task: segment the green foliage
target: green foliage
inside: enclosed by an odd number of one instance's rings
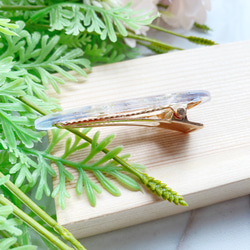
[[[10,20],[11,19],[0,19],[0,33],[3,33],[7,35],[17,35],[16,33],[10,30],[10,29],[14,29],[18,27],[18,25],[10,23],[9,24]]]
[[[39,133],[34,131],[29,128],[31,126],[30,122],[27,117],[15,116],[14,116],[2,110],[0,112],[0,118],[2,126],[4,136],[8,142],[10,147],[13,149],[15,149],[17,145],[16,146],[16,141],[17,139],[21,141],[22,141],[22,143],[28,147],[32,147],[34,145],[33,143],[34,141],[38,141],[41,136],[39,136]],[[13,105],[8,105],[11,106],[15,106]]]
[[[208,45],[206,46],[210,45],[208,46],[212,45],[216,45],[216,43],[214,41],[200,37],[199,37],[190,36],[186,38],[191,42],[202,45]]]
[[[0,88],[0,129],[1,133],[0,137],[1,155],[1,161],[4,166],[1,170],[6,173],[10,173],[15,180],[16,185],[21,186],[26,181],[32,184],[32,170],[37,167],[37,163],[30,158],[22,151],[22,147],[26,147],[30,148],[34,146],[35,143],[41,140],[45,133],[35,131],[34,126],[34,122],[37,117],[33,110],[18,99],[21,96],[25,95],[29,98],[38,103],[42,101],[34,96],[29,96],[28,91],[28,87],[24,79],[18,78],[20,71],[13,70],[14,64],[12,57],[8,56],[0,60],[1,69]],[[55,106],[48,102],[46,105],[47,111],[55,107]]]
[[[45,196],[58,197],[60,207],[65,208],[65,198],[70,198],[65,183],[70,182],[75,185],[75,190],[78,195],[86,194],[91,205],[96,206],[96,196],[104,190],[117,197],[121,194],[117,182],[131,190],[136,191],[142,189],[134,177],[139,177],[140,181],[163,198],[178,204],[185,205],[184,199],[165,185],[144,174],[139,170],[144,167],[139,164],[127,164],[129,155],[118,156],[122,150],[121,145],[110,150],[105,149],[114,140],[114,135],[110,135],[103,139],[99,140],[100,132],[95,133],[92,141],[85,142],[80,140],[89,133],[89,129],[84,129],[72,138],[69,133],[58,129],[52,131],[52,138],[47,148],[39,150],[35,149],[36,145],[43,139],[45,133],[35,131],[34,122],[41,114],[47,114],[60,108],[56,101],[47,96],[46,91],[51,85],[58,94],[61,86],[66,80],[73,81],[77,80],[70,71],[72,70],[85,77],[87,76],[86,71],[90,70],[92,65],[117,62],[126,59],[137,57],[137,50],[132,49],[124,43],[123,37],[127,37],[145,42],[156,49],[166,52],[173,49],[179,49],[156,40],[131,33],[131,31],[139,30],[141,26],[150,24],[155,17],[148,13],[132,11],[129,6],[106,9],[84,4],[80,1],[65,2],[61,0],[54,1],[14,0],[2,0],[0,6],[0,36],[0,160],[1,174],[7,175],[0,179],[1,191],[15,206],[21,209],[23,200],[5,186],[8,178],[25,193],[34,188],[36,200],[40,200]],[[0,241],[0,249],[34,249],[30,242],[28,226],[24,224],[20,225],[20,221],[13,218],[13,207],[3,205],[0,209],[0,227],[3,237]],[[56,228],[57,232],[79,248],[84,249],[73,237],[58,225],[52,223],[51,228]],[[60,156],[53,155],[52,150],[56,145],[65,142],[65,152]],[[78,162],[71,161],[71,155],[76,153],[83,153],[82,159]],[[53,189],[48,181],[57,175],[59,180],[58,185]],[[53,243],[44,234],[44,240],[50,249],[54,248]],[[77,173],[75,181],[69,169],[74,168]],[[30,201],[23,204],[29,207]],[[54,168],[50,166],[54,161]]]
[[[29,19],[32,14],[34,14],[34,11],[37,10],[36,6],[44,6],[44,5],[46,1],[44,0],[1,0],[1,8],[0,8],[2,16],[3,16],[12,20],[23,20],[25,21]],[[31,7],[28,11],[25,7],[27,6]],[[11,8],[6,8],[6,7],[10,7]]]
[[[17,236],[21,235],[22,231],[18,228],[15,226],[20,225],[21,222],[18,220],[13,218],[9,219],[6,218],[13,212],[13,211],[12,207],[7,205],[5,206],[1,206],[0,204],[0,230],[4,230],[7,232],[12,234],[13,235]]]
[[[172,49],[165,46],[161,46],[161,44],[152,42],[150,44],[146,44],[141,42],[137,42],[138,44],[148,48],[150,50],[156,53],[157,54],[167,53],[168,52],[172,50]]]
[[[171,30],[166,29],[155,25],[149,25],[149,27],[160,31],[166,33],[183,38],[188,40],[189,41],[197,44],[209,46],[217,44],[214,41],[200,37],[192,36],[186,36],[175,32]],[[157,41],[152,43],[148,46],[147,47],[157,53],[168,52],[168,48],[166,48],[165,43],[161,44]],[[169,49],[171,49],[170,47]],[[204,28],[205,30],[205,27]]]
[[[29,170],[30,166],[34,166],[34,162],[19,150],[19,147],[22,145],[26,147],[33,147],[34,142],[40,141],[44,133],[34,131],[34,120],[38,117],[32,113],[30,108],[25,105],[16,98],[21,95],[24,95],[24,91],[26,87],[22,79],[18,79],[11,82],[6,76],[9,69],[4,71],[0,83],[0,124],[1,137],[0,141],[1,149],[7,151],[1,151],[2,157],[1,161],[6,163],[9,162],[9,164],[4,164],[6,168],[8,165],[9,167],[10,174],[14,174],[20,171],[20,175],[17,178],[17,184],[20,186],[26,177],[31,182],[31,174]],[[6,59],[1,59],[0,65],[2,61],[7,61]],[[6,160],[8,157],[9,161]]]
[[[194,27],[205,32],[210,31],[212,30],[206,25],[204,23],[203,25],[201,24],[199,24],[195,22],[194,25]]]
[[[148,13],[142,13],[134,12],[128,7],[131,5],[128,5],[121,7],[106,9],[94,6],[76,3],[59,3],[57,4],[51,5],[46,8],[44,8],[37,12],[31,17],[29,22],[35,23],[38,21],[45,22],[45,17],[46,19],[48,14],[49,16],[51,31],[56,30],[61,30],[65,29],[66,34],[71,35],[77,35],[81,32],[86,30],[90,33],[95,32],[93,33],[99,34],[101,39],[104,40],[108,37],[112,42],[117,42],[116,29],[123,36],[127,36],[127,30],[125,27],[135,30],[138,30],[142,25],[146,25],[151,23],[156,16],[148,17]]]
[[[135,191],[140,190],[140,185],[133,179],[124,173],[124,168],[112,159],[122,151],[122,147],[117,147],[109,151],[109,153],[105,154],[101,157],[98,155],[102,154],[102,150],[112,142],[114,138],[114,135],[109,135],[100,142],[98,143],[100,133],[96,132],[93,138],[91,145],[87,142],[83,142],[79,136],[75,135],[74,140],[70,137],[65,138],[68,134],[58,129],[52,131],[53,136],[50,144],[45,153],[34,150],[25,149],[26,154],[30,154],[37,158],[41,166],[41,159],[46,158],[54,162],[58,168],[58,175],[59,181],[52,193],[52,197],[58,196],[59,205],[63,208],[65,208],[65,199],[70,197],[65,185],[66,181],[74,181],[73,175],[66,169],[66,166],[76,169],[78,173],[78,177],[75,188],[78,195],[82,194],[84,188],[89,201],[92,206],[96,205],[95,193],[101,194],[102,190],[92,179],[94,175],[97,181],[101,184],[101,186],[114,196],[118,196],[121,194],[118,188],[110,179],[111,175],[119,182],[126,186],[130,189]],[[65,139],[65,149],[64,154],[60,157],[56,157],[50,154],[51,149],[63,139]],[[84,159],[79,162],[73,162],[67,159],[72,154],[83,149],[86,150],[89,148],[89,152]],[[43,191],[47,190],[48,195],[50,192],[46,183],[47,175],[40,175],[41,180],[37,189],[36,197],[41,198]],[[89,127],[88,129],[83,129],[81,133],[86,134],[90,131]],[[122,159],[128,159],[129,155],[123,155]],[[136,164],[136,167],[143,167],[139,164]],[[98,154],[97,160],[92,161]],[[42,168],[48,168],[48,165]],[[46,186],[43,186],[44,182]]]
[[[0,205],[0,236],[1,234],[0,243],[0,249],[3,250],[12,248],[10,249],[20,250],[24,249],[31,250],[35,250],[37,246],[31,246],[33,245],[26,244],[22,246],[18,243],[18,237],[21,237],[23,233],[21,229],[19,228],[22,223],[19,219],[15,218],[12,216],[13,212],[13,207],[10,205]],[[9,176],[5,176],[1,178],[0,179],[0,186],[4,184],[9,180]]]
[[[176,205],[180,204],[182,206],[188,206],[188,204],[184,201],[183,197],[179,195],[165,184],[158,180],[156,180],[152,177],[150,177],[146,174],[143,174],[141,178],[142,183],[150,190],[158,196],[164,198],[162,199],[167,200],[176,204]]]
[[[127,59],[131,59],[136,58],[139,54],[137,49],[135,48],[131,48],[118,38],[117,42],[114,45],[107,41],[95,42],[93,42],[89,43],[85,48],[85,55],[89,60],[93,62],[94,65],[106,63],[113,63],[121,61]],[[97,45],[100,44],[99,46]]]
[[[50,196],[51,192],[48,183],[48,175],[50,175],[53,177],[57,176],[55,172],[47,160],[41,156],[43,155],[38,155],[37,161],[38,163],[36,166],[36,167],[32,174],[32,180],[31,185],[33,186],[38,183],[37,187],[37,190],[35,198],[38,200],[41,200],[43,195],[43,191],[47,196]],[[38,178],[40,178],[39,182],[38,182]]]
[[[68,171],[64,168],[64,166],[60,161],[56,161],[56,165],[58,166],[59,174],[59,182],[57,186],[55,188],[52,193],[52,197],[54,198],[58,193],[58,200],[59,204],[63,210],[65,207],[65,201],[64,199],[65,197],[70,198],[70,196],[68,192],[67,193],[66,184],[66,180],[71,181],[74,179],[73,175]]]
[[[67,45],[70,48],[84,48],[87,44],[91,42],[92,40],[93,35],[91,34],[85,33],[81,33],[78,35],[68,35],[63,32],[60,35],[60,43],[63,44]]]
[[[96,203],[95,192],[99,194],[102,192],[101,187],[92,180],[93,176],[96,176],[96,181],[100,182],[101,186],[113,195],[118,196],[121,194],[119,190],[116,186],[110,179],[111,175],[117,181],[131,190],[135,191],[140,190],[140,185],[132,178],[124,173],[125,169],[115,161],[112,159],[122,151],[122,147],[119,146],[115,148],[108,153],[101,156],[103,149],[114,139],[114,135],[110,135],[105,138],[98,144],[98,139],[100,134],[99,132],[95,133],[92,145],[86,142],[82,142],[81,138],[76,135],[73,141],[70,136],[65,139],[65,149],[64,154],[60,157],[56,157],[50,154],[50,151],[69,134],[58,129],[53,131],[53,137],[46,151],[41,151],[27,148],[23,145],[18,145],[15,150],[15,158],[13,161],[13,165],[9,171],[10,174],[15,174],[15,182],[18,187],[28,182],[30,187],[36,186],[36,199],[42,199],[44,192],[47,196],[52,195],[53,198],[58,194],[59,203],[62,208],[65,208],[65,199],[70,197],[66,187],[66,181],[73,181],[74,179],[72,174],[67,169],[67,167],[75,168],[78,172],[78,178],[76,184],[76,191],[78,195],[83,194],[83,187],[85,187],[85,191],[91,205],[95,206]],[[49,189],[48,180],[48,176],[56,177],[56,173],[47,160],[50,160],[54,162],[58,168],[58,176],[59,180],[58,184],[53,191]],[[71,154],[84,149],[89,149],[89,152],[85,158],[79,162],[73,162],[67,159]],[[7,162],[10,156],[6,155],[2,160]],[[83,134],[87,134],[90,130],[89,128],[82,131]],[[129,155],[124,155],[120,158],[128,160]],[[142,165],[138,164],[133,164],[137,168],[142,168]],[[98,160],[92,160],[97,157]],[[89,177],[88,173],[92,174]]]
[[[49,82],[58,93],[59,91],[58,84],[64,84],[65,82],[61,77],[51,74],[57,72],[70,81],[76,81],[76,78],[66,71],[70,69],[86,77],[86,72],[81,68],[84,67],[90,69],[90,62],[86,59],[82,58],[83,52],[80,48],[77,48],[72,50],[68,49],[67,45],[58,45],[59,41],[59,36],[52,36],[50,39],[48,35],[41,36],[41,34],[37,32],[31,34],[25,30],[25,26],[23,22],[16,22],[20,26],[15,31],[19,36],[10,37],[6,35],[1,38],[3,46],[0,50],[1,58],[5,60],[8,58],[9,68],[12,66],[12,68],[15,72],[15,77],[23,77],[26,85],[27,85],[26,92],[30,95],[35,95],[44,100],[48,100],[44,92],[45,88],[40,85],[41,81],[46,88]]]
[[[125,44],[121,38],[118,38],[116,43],[111,42],[107,40],[103,41],[98,35],[88,35],[84,33],[77,36],[69,36],[62,33],[60,36],[60,42],[66,44],[70,48],[83,48],[85,58],[91,61],[92,65],[97,65],[105,63],[113,63],[121,61],[127,59],[131,59],[136,58],[139,54],[137,48],[132,48]]]

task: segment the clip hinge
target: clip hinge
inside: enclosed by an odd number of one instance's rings
[[[171,105],[171,116],[169,111],[165,114],[167,119],[162,119],[157,127],[179,131],[186,133],[188,133],[198,129],[201,129],[204,125],[200,123],[194,122],[189,121],[187,117],[187,109],[188,109],[194,106],[198,105],[198,103],[196,103],[192,105],[187,105],[175,104]]]

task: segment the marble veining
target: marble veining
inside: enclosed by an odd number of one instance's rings
[[[239,198],[184,213],[135,226],[122,229],[111,232],[82,239],[81,241],[87,249],[94,249],[125,250],[129,249],[142,250],[216,250],[232,250],[250,250],[250,195]]]

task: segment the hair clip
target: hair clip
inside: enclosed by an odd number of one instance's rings
[[[96,127],[107,126],[141,126],[156,127],[181,131],[186,133],[203,127],[203,124],[189,121],[187,117],[187,110],[199,104],[210,100],[210,94],[206,91],[190,91],[186,92],[182,92],[165,95],[161,95],[132,99],[104,104],[87,106],[76,109],[53,113],[40,118],[35,121],[35,127],[39,130],[43,130],[52,129],[53,127],[66,128]]]

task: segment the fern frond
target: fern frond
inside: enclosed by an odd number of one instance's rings
[[[70,199],[70,195],[67,191],[66,186],[66,180],[71,181],[74,179],[73,175],[65,169],[63,164],[59,161],[58,161],[56,162],[55,162],[58,167],[59,173],[59,182],[57,186],[54,189],[52,193],[52,197],[55,198],[58,194],[58,202],[62,209],[65,209],[66,205],[65,204],[65,197]]]
[[[26,85],[26,92],[30,95],[34,95],[44,100],[48,98],[44,92],[45,88],[41,85],[41,81],[46,88],[50,83],[56,91],[59,92],[58,84],[63,84],[66,82],[61,78],[51,73],[57,72],[70,81],[76,81],[76,78],[66,71],[70,69],[86,77],[86,72],[81,68],[84,67],[90,70],[90,62],[86,59],[82,58],[83,52],[79,47],[70,51],[66,45],[59,45],[59,36],[52,36],[51,38],[47,35],[41,36],[37,31],[31,34],[25,30],[24,31],[25,26],[23,22],[17,22],[19,27],[15,30],[19,36],[12,37],[5,35],[2,36],[2,40],[4,45],[0,50],[2,54],[0,58],[5,58],[7,64],[2,69],[6,71],[11,69],[15,72],[14,76],[23,78]]]
[[[13,36],[18,35],[15,32],[10,30],[10,29],[14,29],[18,27],[16,24],[8,23],[12,20],[8,19],[0,19],[0,33],[1,33],[12,36],[15,35]]]
[[[95,35],[91,35],[91,41],[86,44],[86,45],[82,47],[84,51],[84,57],[91,61],[93,65],[97,65],[105,63],[113,63],[121,61],[127,59],[131,59],[135,58],[139,55],[138,50],[137,48],[132,48],[125,44],[123,40],[124,39],[118,38],[116,43],[113,43],[107,40],[106,41],[102,41],[99,36]]]
[[[3,129],[3,133],[11,148],[16,148],[16,138],[18,138],[28,147],[33,147],[33,143],[34,141],[38,141],[40,138],[39,133],[32,130],[27,127],[28,120],[27,117],[20,117],[14,116],[3,111],[0,111],[0,119]],[[27,126],[22,126],[25,124]]]
[[[98,159],[93,161],[97,155],[99,155],[107,145],[113,141],[115,135],[109,135],[98,143],[100,132],[95,133],[91,147],[89,143],[83,142],[80,137],[76,135],[74,140],[64,137],[68,135],[62,132],[58,129],[53,132],[51,143],[48,147],[47,153],[32,149],[22,148],[22,151],[27,155],[37,159],[38,164],[32,174],[34,184],[40,175],[40,181],[36,193],[36,197],[40,199],[45,191],[45,195],[50,195],[51,191],[48,187],[46,180],[47,175],[55,176],[55,171],[49,166],[45,160],[46,159],[53,161],[58,168],[58,176],[59,180],[58,184],[53,191],[51,195],[53,197],[58,196],[59,205],[63,208],[65,208],[65,198],[70,198],[66,188],[66,180],[73,182],[73,175],[66,169],[69,167],[76,169],[78,172],[78,178],[75,186],[77,194],[82,194],[84,188],[91,205],[95,207],[96,201],[95,193],[101,194],[102,188],[91,179],[95,176],[97,182],[112,195],[119,196],[121,193],[117,186],[110,179],[111,175],[117,181],[131,190],[136,191],[140,190],[140,185],[133,179],[125,173],[125,169],[112,159],[121,152],[122,147],[117,147],[112,150]],[[61,141],[63,139],[65,139],[65,151],[63,155],[59,157],[54,156],[49,153],[51,148]],[[69,155],[80,150],[89,150],[89,152],[84,159],[78,162],[73,162],[68,159]],[[89,129],[83,129],[81,133],[86,134],[91,130]],[[121,157],[124,158],[128,158],[128,154]],[[90,178],[89,173],[92,177]]]
[[[17,100],[16,96],[22,95],[24,94],[23,90],[25,87],[22,80],[16,80],[11,83],[0,86],[0,99],[2,104],[2,108],[0,111],[0,118],[2,130],[2,136],[7,140],[8,144],[11,149],[16,149],[18,144],[17,141],[18,139],[24,144],[28,147],[32,147],[34,142],[40,141],[42,134],[33,130],[34,125],[33,124],[34,120],[36,116],[28,116],[17,116],[12,114],[12,110],[20,113],[18,114],[22,114],[22,112],[27,111],[26,107]]]
[[[43,196],[43,194],[44,192],[46,196],[50,196],[51,192],[50,188],[48,184],[48,176],[56,177],[56,173],[49,163],[41,156],[43,155],[38,155],[38,160],[37,158],[38,163],[36,168],[32,173],[32,182],[30,186],[35,186],[35,183],[36,185],[39,177],[39,181],[37,186],[37,190],[35,196],[35,197],[37,200],[41,200]]]
[[[83,190],[83,186],[84,186],[86,194],[88,198],[89,202],[92,206],[95,206],[96,204],[96,200],[95,191],[97,194],[101,194],[102,192],[102,190],[100,186],[99,186],[91,180],[90,179],[82,168],[78,168],[78,172],[79,174],[76,186],[76,192],[78,195],[82,194]]]
[[[140,29],[141,25],[146,25],[151,23],[157,16],[148,17],[148,13],[142,13],[134,12],[129,8],[129,4],[123,7],[119,7],[115,8],[105,9],[95,6],[88,5],[75,3],[58,3],[60,4],[55,4],[36,12],[30,19],[30,22],[36,23],[39,20],[43,19],[49,15],[50,17],[50,24],[51,30],[61,30],[65,29],[66,34],[70,34],[77,35],[86,29],[89,33],[94,32],[100,35],[101,39],[104,40],[108,37],[113,42],[117,42],[117,37],[115,32],[116,28],[122,36],[127,36],[127,31],[125,26],[131,29],[136,30]]]
[[[37,1],[31,0],[1,0],[0,11],[2,16],[6,17],[12,20],[22,20],[27,21],[34,13],[37,9],[41,9],[38,7],[45,6],[45,1],[43,0],[35,0]],[[28,9],[26,8],[29,7]]]
[[[87,44],[91,42],[92,38],[92,35],[86,33],[82,33],[78,35],[66,35],[65,33],[61,33],[63,34],[60,34],[60,43],[63,44],[67,45],[70,48],[84,48]]]
[[[9,205],[0,205],[0,230],[1,232],[5,232],[4,235],[6,238],[1,239],[0,244],[0,249],[9,249],[10,247],[13,249],[19,245],[15,245],[16,241],[17,243],[17,237],[15,236],[19,236],[23,233],[22,232],[18,227],[22,222],[20,220],[13,218],[8,218],[13,212],[13,208]],[[5,178],[3,176],[0,180],[0,181],[1,183],[3,178]]]

